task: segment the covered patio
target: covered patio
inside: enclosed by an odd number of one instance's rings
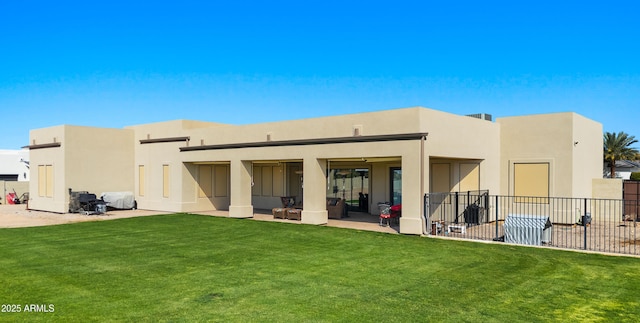
[[[379,222],[379,204],[402,205],[402,215],[399,221],[402,233],[419,234],[423,233],[422,212],[422,196],[427,183],[424,179],[428,173],[428,159],[425,155],[426,132],[376,135],[355,135],[351,136],[308,139],[258,141],[233,144],[219,144],[179,147],[183,171],[176,180],[182,188],[178,193],[180,202],[176,206],[176,211],[193,213],[214,210],[228,210],[228,216],[234,218],[253,218],[255,210],[281,208],[303,223],[321,225],[327,224],[329,218],[342,219],[333,212],[329,215],[330,202],[339,199],[345,206],[345,212],[359,211],[371,215]],[[290,198],[294,204],[282,202]]]
[[[254,160],[242,162],[241,173],[246,179],[238,181],[233,179],[233,162],[190,162],[184,163],[190,174],[188,179],[193,180],[197,187],[197,202],[200,207],[185,211],[192,213],[211,213],[216,214],[214,210],[227,211],[226,215],[230,217],[250,218],[264,214],[273,217],[273,209],[282,208],[299,209],[303,215],[302,223],[311,223],[304,220],[304,212],[310,210],[310,200],[314,201],[323,210],[333,209],[328,215],[328,219],[312,224],[325,224],[327,220],[342,220],[348,222],[378,223],[379,219],[378,203],[397,205],[402,203],[403,192],[402,181],[402,156],[368,156],[364,157],[329,158],[322,160],[312,160],[312,164],[320,167],[312,169],[315,176],[311,178],[303,160],[293,159]],[[248,206],[240,217],[233,209],[234,201],[233,187],[238,187],[237,182],[245,182],[243,198]],[[328,207],[329,203],[339,200],[339,207]],[[285,206],[284,201],[292,203]]]

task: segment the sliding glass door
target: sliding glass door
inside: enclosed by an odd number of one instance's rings
[[[390,170],[390,194],[391,192],[390,200],[392,205],[402,204],[402,171],[400,167],[391,167]]]

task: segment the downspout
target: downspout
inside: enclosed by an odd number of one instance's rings
[[[251,187],[253,188],[255,184],[254,181],[254,162],[252,159],[251,164]]]
[[[425,135],[420,138],[420,156],[419,160],[420,164],[420,195],[423,200],[421,207],[424,219],[423,224],[423,236],[428,232],[428,220],[426,204],[424,198],[425,195],[424,184],[425,179],[424,178],[425,173],[424,166],[424,159],[426,135]]]
[[[326,163],[325,178],[327,187],[326,189],[328,193],[329,190],[329,188],[330,182],[329,184],[330,168],[330,160],[328,159],[327,158]]]

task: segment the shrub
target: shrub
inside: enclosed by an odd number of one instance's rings
[[[640,172],[632,172],[630,175],[630,180],[639,181],[640,181]]]

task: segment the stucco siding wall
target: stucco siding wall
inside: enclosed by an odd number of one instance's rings
[[[497,191],[499,187],[498,172],[500,149],[498,137],[500,132],[499,126],[494,123],[478,119],[416,107],[359,114],[238,126],[215,125],[210,127],[196,128],[186,131],[182,122],[172,122],[134,127],[136,132],[136,140],[152,138],[188,136],[192,139],[188,143],[164,144],[157,154],[151,152],[154,148],[146,148],[136,143],[137,164],[143,163],[143,159],[156,160],[160,157],[168,161],[172,160],[190,163],[195,162],[228,162],[233,159],[260,161],[294,160],[299,161],[308,156],[320,158],[355,158],[401,156],[404,152],[398,149],[396,143],[321,145],[309,147],[276,147],[205,151],[201,152],[181,152],[166,147],[192,146],[228,143],[259,142],[319,138],[346,137],[356,135],[379,135],[383,134],[429,132],[425,143],[424,158],[431,156],[445,156],[453,158],[469,158],[481,164],[480,187]],[[385,188],[380,188],[378,192],[371,192],[371,206],[380,201],[387,201],[388,192],[382,192]],[[141,207],[159,205],[159,200],[144,196],[141,200]],[[385,172],[374,176],[386,176],[387,171],[377,170],[377,165],[371,173]],[[188,195],[183,195],[182,205],[190,204]],[[258,207],[271,202],[259,199]],[[428,177],[423,184],[428,191]],[[419,149],[414,145],[409,151]],[[191,181],[184,176],[183,181]],[[188,188],[182,192],[190,192]],[[154,186],[149,182],[148,187]]]
[[[499,151],[499,145],[496,145],[499,141],[500,126],[492,122],[471,117],[457,115],[429,109],[421,110],[421,126],[420,130],[429,133],[427,140],[428,154],[435,157],[442,157],[472,159],[484,159],[494,153]]]
[[[574,153],[573,136],[573,113],[559,113],[516,117],[500,118],[496,120],[501,126],[502,161],[501,162],[502,194],[513,195],[513,171],[514,163],[550,163],[549,196],[573,197],[573,157]]]
[[[60,147],[33,149],[30,150],[30,180],[29,184],[30,196],[30,208],[36,210],[42,210],[61,213],[67,212],[68,208],[66,185],[65,171],[66,163],[65,155],[66,143],[66,137],[65,126],[56,126],[54,127],[32,130],[30,132],[30,144],[35,145],[46,144],[56,142],[62,143]],[[40,195],[39,191],[39,183],[41,183],[41,175],[38,171],[39,166],[51,165],[53,168],[53,196]]]
[[[138,180],[140,175],[137,170],[132,177],[135,178],[134,185],[134,190],[138,204],[141,209],[174,211],[177,212],[182,211],[182,204],[185,202],[182,194],[189,194],[195,197],[195,180],[191,174],[189,166],[184,165],[179,153],[179,147],[185,146],[183,142],[175,142],[144,144],[140,144],[139,140],[135,140],[134,145],[135,155],[134,164],[136,169],[143,165],[145,170],[144,183],[144,195],[140,196],[140,188]],[[193,197],[186,203],[194,203]],[[168,177],[164,178],[166,169]],[[169,189],[167,193],[165,197],[165,189]],[[167,188],[163,187],[168,184]]]
[[[448,163],[450,171],[450,189],[455,191],[471,188],[487,189],[493,194],[512,194],[512,170],[514,162],[548,162],[550,166],[550,196],[574,196],[591,190],[591,177],[596,169],[599,176],[603,165],[592,158],[601,147],[601,125],[572,113],[503,118],[494,122],[417,107],[367,113],[239,126],[186,120],[179,120],[115,129],[107,129],[69,126],[32,130],[32,139],[40,143],[52,142],[54,137],[62,143],[62,147],[31,151],[33,164],[54,164],[55,196],[34,198],[34,205],[49,210],[66,211],[68,200],[67,188],[96,192],[123,190],[133,191],[141,209],[173,211],[201,211],[215,209],[229,209],[235,216],[244,217],[255,208],[268,208],[279,205],[279,195],[286,194],[290,181],[285,167],[274,178],[273,167],[293,163],[306,172],[304,187],[305,211],[313,223],[322,223],[324,198],[327,194],[326,170],[331,162],[356,163],[370,169],[369,198],[372,213],[377,213],[376,203],[390,200],[390,167],[402,167],[403,218],[400,226],[403,233],[418,233],[422,228],[422,195],[431,189],[431,166],[437,163]],[[180,147],[206,145],[395,134],[402,133],[428,133],[426,140],[390,141],[202,150],[181,152]],[[254,195],[251,185],[253,166],[258,164],[272,166],[269,186],[274,193]],[[200,197],[199,165],[213,165],[216,175],[213,197]],[[190,140],[148,143],[139,141],[189,136]],[[38,176],[33,170],[30,191],[37,192]],[[461,172],[472,172],[475,178],[465,178]],[[140,176],[141,165],[145,176]]]
[[[69,199],[68,188],[78,191],[88,191],[99,196],[102,192],[117,191],[133,191],[133,132],[129,130],[72,126],[58,126],[44,129],[32,130],[30,135],[32,145],[59,142],[61,147],[37,149],[31,149],[30,154],[32,169],[31,173],[30,190],[31,199],[30,208],[62,213],[67,212]],[[53,172],[53,196],[44,196],[40,192],[41,179],[38,170],[39,165],[51,165]]]
[[[193,130],[203,128],[232,127],[232,125],[210,122],[190,120],[179,120],[175,120],[152,123],[124,127],[135,132],[135,140],[148,139],[154,139],[168,137],[187,136],[193,132]]]
[[[573,181],[572,185],[575,197],[593,197],[592,185],[595,179],[602,179],[603,160],[602,156],[603,152],[603,128],[601,124],[574,113],[573,138],[574,145],[573,170]]]
[[[485,189],[496,193],[500,191],[500,156],[501,152],[500,137],[501,130],[500,125],[493,122],[465,116],[460,116],[424,108],[421,112],[421,131],[428,132],[425,148],[425,153],[431,160],[448,159],[454,172],[458,172],[460,163],[474,162],[480,164],[480,189]],[[454,190],[458,190],[459,175],[453,178]]]
[[[65,126],[65,158],[66,188],[71,188],[75,191],[88,191],[99,196],[104,192],[112,192],[127,191],[134,192],[134,165],[133,134],[132,130]]]
[[[202,144],[207,145],[226,143],[260,142],[267,141],[268,137],[273,141],[319,138],[349,137],[354,135],[354,129],[358,128],[359,135],[374,135],[417,132],[419,128],[419,118],[420,108],[408,108],[366,113],[354,115],[346,115],[286,121],[234,126],[224,126],[195,129],[189,132],[191,136],[190,146],[196,146]]]

